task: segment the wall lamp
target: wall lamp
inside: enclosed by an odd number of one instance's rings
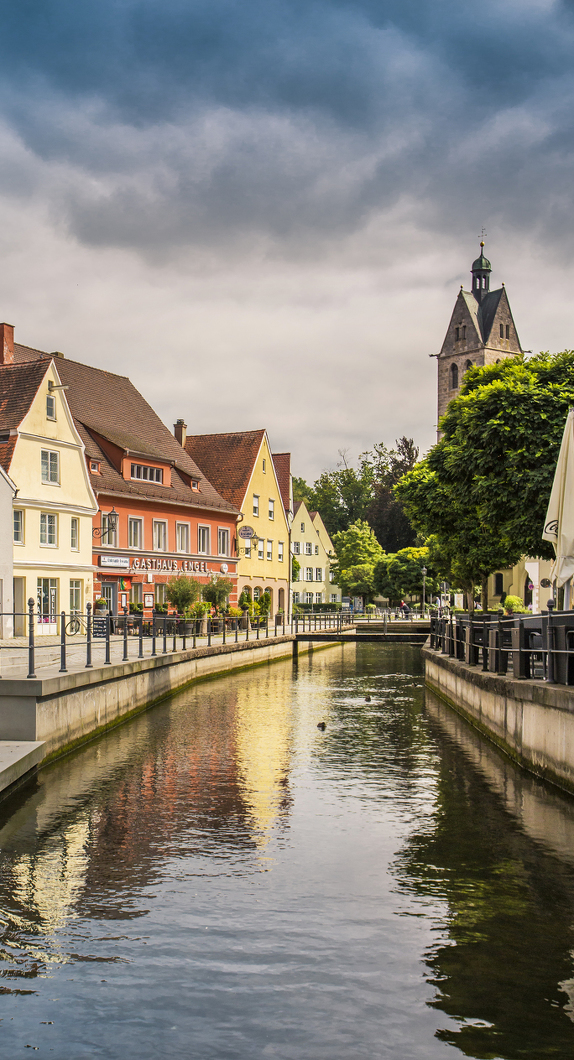
[[[100,527],[92,528],[92,537],[98,537],[104,540],[108,534],[114,534],[117,528],[119,514],[115,511],[115,507],[112,507],[112,510],[108,513],[103,513],[100,509],[101,519],[101,523]]]

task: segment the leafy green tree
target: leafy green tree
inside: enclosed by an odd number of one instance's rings
[[[199,598],[201,590],[200,584],[195,579],[181,575],[180,576],[171,578],[166,585],[166,595],[169,602],[180,614],[186,612]]]
[[[335,533],[345,530],[358,519],[364,518],[372,498],[372,472],[370,466],[360,467],[358,471],[348,466],[345,453],[341,450],[340,455],[341,459],[336,470],[323,472],[310,491],[307,502],[310,509],[319,511],[328,532],[332,538]]]
[[[555,355],[541,354],[527,361],[516,358],[466,372],[459,396],[451,402],[440,424],[443,436],[422,461],[398,483],[395,490],[415,528],[426,537],[434,534],[441,555],[471,598],[475,583],[483,583],[493,571],[514,565],[523,554],[552,559],[552,546],[541,538],[544,520],[568,408],[574,403],[574,350]]]
[[[224,607],[227,603],[230,594],[233,589],[233,583],[231,579],[218,577],[217,578],[212,575],[209,582],[202,588],[202,595],[204,600],[210,603],[217,609]]]
[[[413,547],[403,549],[394,554],[387,554],[378,561],[374,569],[374,582],[377,593],[387,598],[393,603],[397,602],[406,595],[422,594],[423,586],[422,567],[427,568],[426,585],[427,601],[438,588],[435,574],[430,564],[430,556],[429,549],[425,547],[417,548]]]
[[[309,496],[311,491],[311,487],[307,483],[302,477],[293,476],[292,478],[293,500],[295,505],[302,502],[308,506],[309,502]]]
[[[291,559],[291,569],[292,581],[295,582],[299,581],[299,578],[301,566],[297,558],[293,555]]]
[[[383,551],[367,522],[359,519],[346,529],[335,534],[333,539],[336,555],[336,560],[332,567],[335,582],[340,586],[344,594],[361,596],[364,603],[371,598],[374,592],[374,569],[376,564],[383,556]]]
[[[361,459],[364,468],[368,463],[372,470],[372,482],[373,496],[366,513],[366,517],[383,549],[390,553],[396,553],[409,546],[415,546],[417,535],[409,520],[399,499],[395,496],[393,489],[399,480],[414,467],[418,459],[419,451],[413,440],[404,436],[396,441],[396,449],[389,450],[383,444],[375,445],[373,451],[362,454]]]

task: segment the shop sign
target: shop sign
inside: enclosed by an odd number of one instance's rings
[[[125,570],[129,570],[130,566],[130,562],[129,557],[119,556],[109,556],[101,555],[99,558],[101,567],[116,568]]]
[[[175,572],[180,571],[202,573],[209,573],[206,561],[194,560],[186,560],[151,558],[139,558],[135,557],[132,562],[132,570],[135,572],[140,571]]]
[[[250,526],[240,526],[238,532],[238,536],[242,539],[250,539],[254,537],[255,533],[254,529]]]

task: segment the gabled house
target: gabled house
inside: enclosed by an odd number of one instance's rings
[[[293,579],[293,604],[317,605],[341,603],[342,597],[339,587],[331,581],[330,567],[335,555],[335,551],[320,514],[316,511],[310,512],[304,502],[298,502],[295,506],[291,535],[291,549],[300,566],[297,580]]]
[[[76,429],[85,450],[84,466],[96,498],[95,518],[90,536],[94,569],[93,596],[105,598],[112,615],[131,604],[141,604],[148,617],[155,606],[165,603],[168,579],[183,573],[205,584],[212,575],[229,577],[234,586],[229,602],[235,603],[236,566],[235,541],[238,512],[235,506],[220,495],[185,450],[185,424],[177,424],[175,438],[128,378],[57,356],[58,375],[64,385]],[[41,372],[50,356],[36,349],[15,345],[15,359],[30,371]]]
[[[266,430],[261,429],[256,431],[188,436],[185,445],[186,451],[224,497],[241,511],[242,520],[238,529],[238,552],[239,556],[238,593],[244,592],[257,601],[266,591],[271,597],[271,612],[284,611],[289,604],[290,564],[288,506],[290,502],[291,483],[289,454],[280,454],[276,468]],[[242,536],[251,528],[252,537]]]
[[[41,360],[16,363],[12,325],[0,324],[0,464],[18,490],[13,502],[12,531],[8,539],[13,550],[13,587],[14,633],[24,635],[27,603],[31,597],[38,606],[38,633],[57,632],[59,612],[83,611],[93,592],[92,522],[98,508],[86,465],[84,443],[74,422],[55,358],[48,355]]]

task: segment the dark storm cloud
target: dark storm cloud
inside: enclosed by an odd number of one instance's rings
[[[372,216],[408,201],[415,223],[433,229],[496,223],[532,228],[567,251],[573,203],[571,172],[574,141],[574,26],[571,7],[546,0],[475,4],[421,0],[312,3],[283,0],[100,0],[96,2],[21,0],[3,7],[3,115],[29,152],[17,162],[6,159],[0,183],[8,194],[44,194],[59,222],[88,244],[120,245],[160,254],[177,245],[220,246],[259,240],[285,254],[316,254],[325,243],[358,229]]]

